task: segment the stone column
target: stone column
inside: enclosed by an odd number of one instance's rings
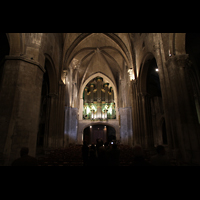
[[[144,110],[142,102],[142,97],[141,93],[137,93],[137,98],[138,110],[137,114],[138,120],[137,119],[138,129],[138,135],[139,140],[138,140],[140,145],[144,146],[145,144],[145,132],[144,117],[144,113],[143,109]]]
[[[65,106],[65,116],[64,131],[64,148],[68,147],[69,143],[69,136],[68,132],[69,126],[69,119],[68,121],[69,117],[69,107]]]
[[[132,95],[133,93],[132,100],[132,111],[133,115],[132,113],[133,119],[132,117],[133,121],[133,144],[136,145],[134,144],[139,144],[141,143],[140,139],[139,130],[138,121],[139,117],[138,106],[138,102],[137,98],[138,100],[137,91],[137,80],[133,80],[135,81],[132,81]]]
[[[69,145],[70,144],[76,144],[77,142],[78,137],[77,139],[78,122],[78,110],[77,108],[65,107],[65,126],[64,135],[65,133],[64,138],[64,145],[65,147]]]
[[[48,117],[48,123],[47,121],[48,129],[47,133],[48,133],[47,139],[48,143],[47,141],[47,147],[54,147],[55,149],[56,145],[57,127],[57,121],[58,123],[57,119],[59,118],[56,117],[57,111],[58,107],[57,109],[58,95],[56,94],[49,94],[48,99],[49,97],[49,113],[47,117]]]
[[[64,98],[65,92],[65,85],[64,83],[60,81],[59,85],[59,89],[58,104],[58,115],[57,119],[58,123],[57,128],[57,138],[56,147],[63,147],[64,143],[64,118],[65,120],[64,114],[65,108],[64,110],[65,104]]]
[[[39,123],[39,118],[41,98],[41,93],[44,69],[39,63],[20,56],[7,56],[4,66],[4,74],[2,78],[2,83],[0,99],[1,104],[0,105],[0,138],[1,136],[0,145],[1,165],[10,165],[16,158],[20,157],[20,149],[24,146],[29,148],[29,155],[34,156],[36,155],[36,149],[37,135]]]
[[[172,97],[172,93],[170,83],[170,79],[168,74],[168,70],[165,64],[167,58],[168,60],[169,58],[169,57],[165,55],[166,51],[164,48],[163,44],[162,40],[163,42],[162,34],[160,33],[153,33],[153,37],[154,43],[153,49],[159,71],[158,73],[159,75],[161,91],[162,91],[162,99],[163,105],[164,115],[166,126],[167,137],[168,143],[167,147],[168,151],[171,155],[171,156],[175,158],[175,152],[177,148],[177,138],[175,138],[175,134],[174,133],[175,131],[173,125],[172,127],[171,118],[171,112],[169,108],[170,108],[172,102],[171,102],[170,98]]]
[[[73,73],[73,66],[71,63],[69,69],[70,70],[68,76],[69,76],[68,81],[69,79],[69,103],[70,107],[72,107],[73,99],[73,83],[72,79]]]
[[[187,54],[183,55],[177,55],[169,58],[166,64],[170,81],[170,85],[172,96],[167,100],[170,102],[171,122],[174,132],[173,132],[175,140],[176,148],[178,148],[180,152],[179,153],[180,158],[183,162],[192,163],[196,163],[200,164],[200,159],[199,155],[200,151],[200,139],[199,134],[200,128],[196,111],[194,97],[192,93],[192,86],[190,81],[189,72],[191,65],[191,63],[188,58]]]
[[[140,118],[143,122],[143,126],[142,141],[143,148],[149,149],[153,148],[154,144],[153,139],[152,119],[151,112],[151,104],[149,95],[146,93],[140,93],[141,99],[141,103],[140,101],[142,108],[142,119]]]
[[[121,143],[125,145],[132,145],[132,119],[131,108],[129,107],[125,108],[119,108],[120,120],[120,129]]]

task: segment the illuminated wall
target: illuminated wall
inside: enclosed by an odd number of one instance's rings
[[[96,78],[89,82],[85,88],[83,95],[83,119],[89,119],[93,120],[102,121],[109,119],[116,119],[115,105],[114,100],[114,93],[112,87],[109,87],[109,83],[105,83],[101,77],[96,77]]]

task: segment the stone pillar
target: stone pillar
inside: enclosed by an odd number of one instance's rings
[[[191,65],[191,63],[188,58],[187,54],[183,55],[177,55],[169,58],[166,64],[170,81],[172,96],[167,100],[170,102],[171,124],[172,125],[175,142],[175,148],[179,150],[178,155],[183,162],[192,163],[196,163],[200,164],[200,159],[199,155],[200,151],[200,141],[199,134],[200,128],[196,111],[194,97],[192,93],[192,86],[190,81],[189,72]]]
[[[133,142],[134,146],[136,144],[141,144],[139,132],[139,128],[138,124],[139,120],[138,102],[137,87],[137,80],[133,80],[135,81],[132,81],[132,95],[133,93],[132,100],[132,113],[133,119],[132,117],[133,121]]]
[[[140,145],[144,146],[145,144],[145,132],[144,117],[144,113],[143,109],[144,110],[142,102],[143,102],[143,98],[141,94],[142,93],[137,93],[137,98],[138,110],[137,115],[138,119],[137,117],[138,121],[137,119],[138,129],[137,128],[138,132],[138,134],[137,132],[139,140],[138,141]]]
[[[69,75],[68,81],[69,79],[69,103],[70,107],[72,107],[73,95],[73,83],[72,79],[73,73],[73,65],[71,64],[69,68],[70,71],[68,77]]]
[[[10,165],[15,159],[20,157],[20,149],[24,146],[29,148],[29,155],[34,156],[36,155],[36,149],[37,135],[39,123],[39,118],[41,98],[41,93],[44,69],[39,63],[20,56],[7,56],[4,66],[4,74],[2,78],[2,83],[0,99],[1,104],[0,105],[0,139],[0,159],[1,165]]]
[[[69,137],[69,145],[70,143],[74,144],[77,143],[77,134],[78,124],[77,115],[78,109],[76,108],[69,108],[69,114],[70,118],[68,120],[70,121],[69,126],[69,131],[68,129]]]
[[[65,123],[64,138],[65,142],[64,140],[64,147],[68,146],[70,144],[76,144],[77,142],[77,138],[78,140],[77,136],[78,124],[78,110],[77,108],[65,107]]]
[[[68,131],[69,123],[68,118],[69,120],[69,107],[65,106],[65,116],[64,131],[64,148],[68,147],[69,143],[69,136]]]
[[[126,89],[125,80],[123,79],[122,78],[120,82],[122,83],[120,83],[121,93],[121,107],[126,107],[127,103],[126,105],[126,99],[127,101],[126,96]],[[112,89],[111,91],[111,100],[112,98]]]
[[[120,120],[120,129],[121,143],[125,145],[132,145],[132,119],[131,108],[129,107],[125,108],[119,108]]]
[[[150,96],[147,94],[141,93],[142,99],[143,114],[144,126],[144,148],[148,149],[152,149],[154,146],[154,138],[153,133],[152,122],[151,105]]]
[[[83,118],[83,99],[81,97],[80,101],[79,110],[79,120],[82,120]]]
[[[58,123],[57,128],[57,138],[56,147],[63,147],[64,143],[64,119],[65,119],[64,115],[65,99],[64,101],[65,89],[65,84],[62,82],[60,82],[59,84],[59,88],[58,105],[58,115],[57,119]]]
[[[48,110],[49,109],[48,121],[47,126],[48,124],[48,129],[47,133],[48,133],[47,139],[48,143],[47,141],[47,147],[56,147],[56,143],[57,129],[56,131],[57,127],[57,121],[58,123],[57,119],[58,119],[56,116],[57,112],[57,108],[58,96],[55,94],[49,94],[49,98],[48,96],[50,102],[49,106]]]
[[[194,96],[195,100],[195,102],[197,113],[199,124],[200,122],[200,95],[199,97],[196,93]]]
[[[140,112],[139,119],[140,131],[141,145],[146,149],[151,149],[153,146],[153,137],[152,130],[151,113],[150,109],[151,105],[150,100],[148,94],[144,93],[140,93],[139,96],[139,103],[140,109],[139,107]]]

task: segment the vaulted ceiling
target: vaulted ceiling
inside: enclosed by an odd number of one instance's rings
[[[132,49],[131,45],[130,36],[128,33],[66,33],[62,35],[64,36],[63,58],[63,70],[67,70],[69,67],[71,62],[74,61],[79,64],[79,82],[82,83],[88,78],[95,73],[100,72],[104,74],[110,78],[114,83],[117,83],[120,77],[123,76],[123,69],[126,64],[130,68],[132,68]]]

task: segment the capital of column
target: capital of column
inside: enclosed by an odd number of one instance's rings
[[[12,55],[6,55],[5,58],[5,60],[19,60],[32,64],[37,66],[45,73],[46,70],[44,68],[39,62],[35,61],[32,59],[30,59],[24,56]]]
[[[81,63],[78,59],[74,58],[71,62],[69,66],[70,69],[79,69],[81,64]]]

